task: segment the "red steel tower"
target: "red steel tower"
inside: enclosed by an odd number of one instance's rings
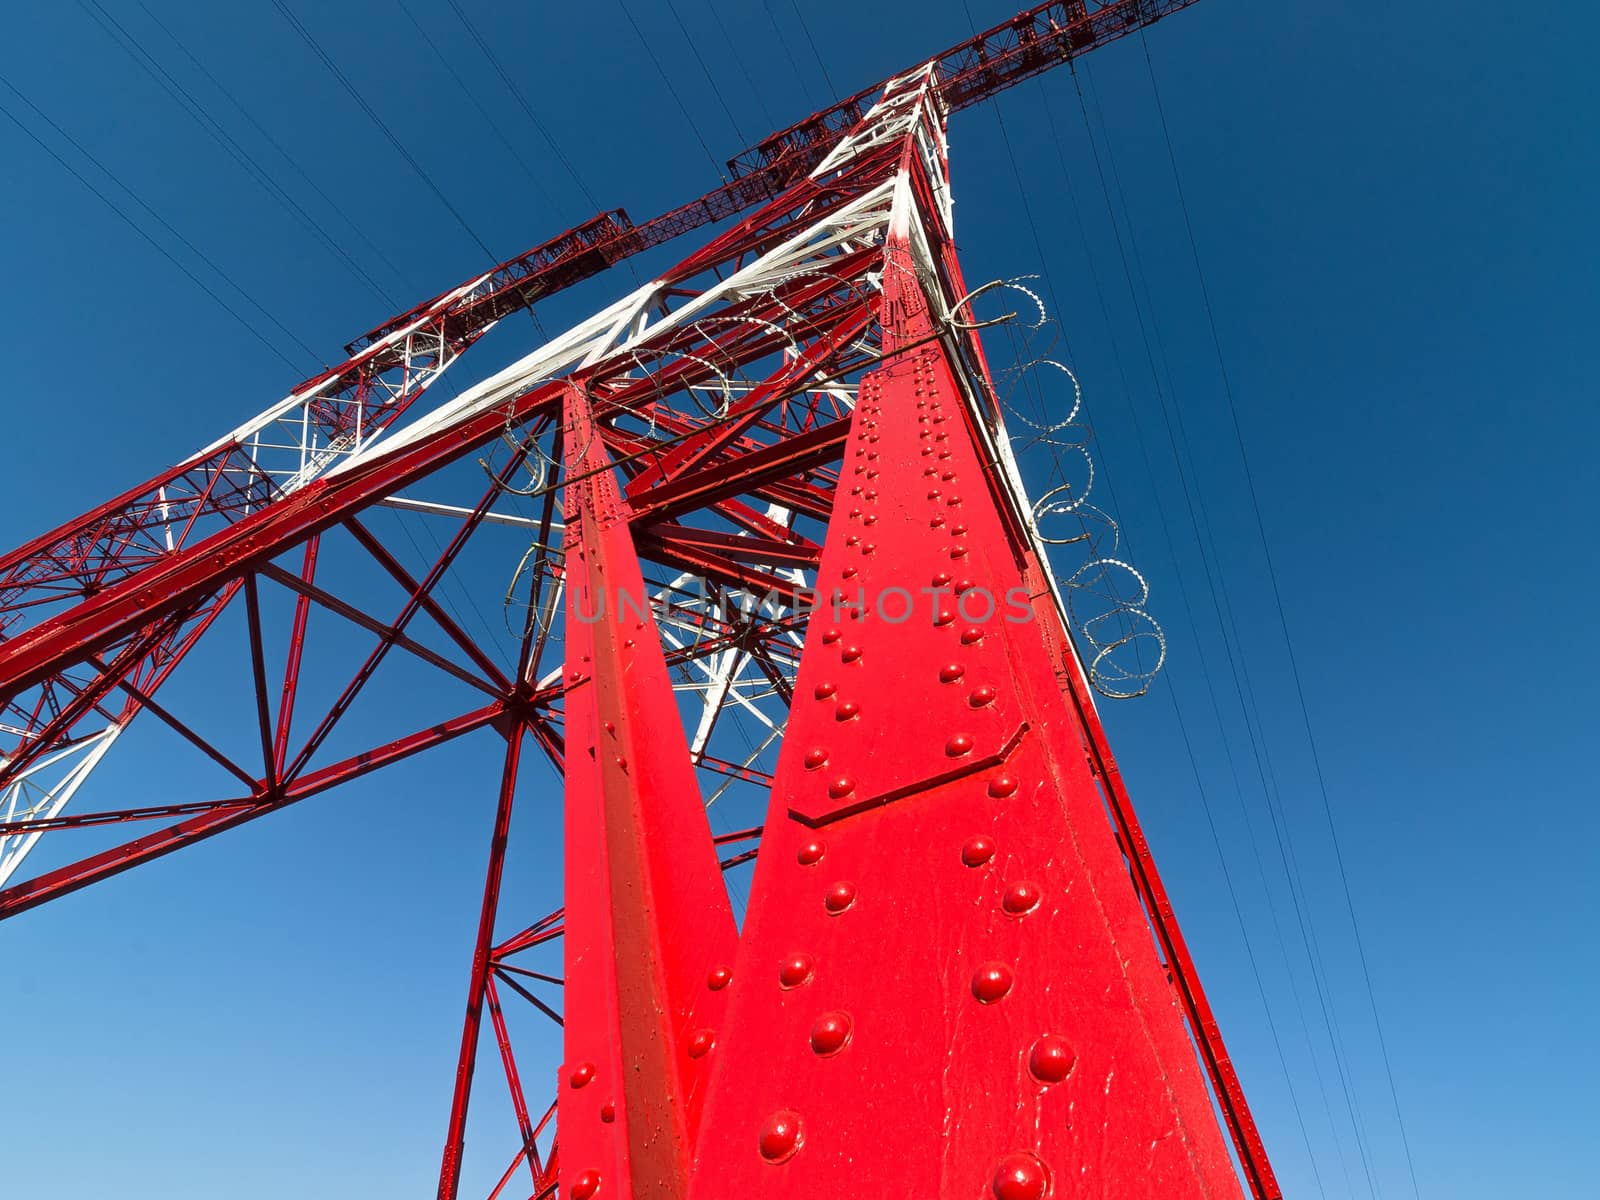
[[[1092,630],[1073,636],[1046,544],[1014,459],[953,241],[945,131],[948,114],[1187,3],[1046,4],[770,138],[732,163],[734,181],[652,223],[610,212],[393,320],[349,346],[350,358],[196,456],[0,559],[0,719],[10,740],[0,761],[0,919],[469,734],[504,760],[437,1194],[457,1196],[475,1067],[487,1028],[521,1133],[493,1195],[598,1197],[915,1196],[1039,1200],[1046,1196],[1213,1197],[1280,1193],[1103,733],[1091,689],[1103,665]],[[652,244],[733,215],[739,218],[667,271],[459,396],[424,413],[411,403],[498,319]],[[70,802],[134,716],[159,723],[235,781],[223,794],[83,812]],[[539,920],[499,910],[521,762],[530,748],[563,771],[564,906]],[[345,718],[393,661],[470,700],[442,717],[375,742]],[[250,732],[244,752],[161,691],[200,641],[237,636],[247,668],[213,685],[205,705]],[[505,563],[511,642],[476,637],[449,609],[440,586],[472,561]],[[552,1104],[531,1103],[506,1008],[514,1002],[559,1020],[564,1050]],[[47,833],[151,821],[156,831],[13,881],[22,859]],[[320,623],[365,640],[366,652],[323,698],[309,685],[306,647]],[[450,537],[430,563],[409,566],[382,521],[397,509],[449,522]],[[333,563],[357,563],[392,587],[376,601]],[[754,864],[741,922],[725,874]],[[714,833],[708,802],[751,817]]]

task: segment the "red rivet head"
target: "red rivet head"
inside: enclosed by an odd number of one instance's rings
[[[941,627],[951,625],[955,619],[953,612],[948,609],[941,608],[937,612],[934,618],[934,624]]]
[[[942,588],[948,585],[952,578],[950,574],[943,572],[939,572],[933,576],[931,582],[933,587],[938,588]]]
[[[857,894],[857,886],[851,881],[839,881],[830,885],[825,894],[824,901],[826,911],[833,915],[841,914],[854,904]]]
[[[604,723],[604,730],[609,734],[614,734],[616,729],[615,724],[612,722],[608,721]]]
[[[952,547],[949,553],[951,558],[958,560],[967,556],[968,552],[967,546],[957,545]]]
[[[946,471],[942,473],[942,480],[947,482],[955,480],[957,476],[954,471]]]
[[[800,987],[810,982],[814,972],[814,962],[810,955],[802,953],[796,953],[787,958],[779,967],[779,980],[781,987],[787,990]]]
[[[869,514],[863,518],[863,524],[867,526],[871,526],[876,524],[878,519],[876,515]]]
[[[873,554],[876,548],[874,543],[867,543],[862,546],[862,551],[863,555],[869,555]]]
[[[965,673],[965,669],[960,663],[950,663],[940,669],[939,678],[942,683],[952,683],[961,679]]]
[[[824,700],[834,695],[837,686],[831,681],[822,681],[815,685],[813,692],[814,697],[819,700]]]
[[[687,1045],[687,1051],[690,1057],[697,1059],[703,1057],[714,1047],[715,1041],[714,1031],[707,1029],[702,1029],[695,1032],[690,1038]]]
[[[991,1004],[1000,1000],[1010,991],[1014,981],[1014,976],[1010,967],[1001,962],[990,962],[982,965],[974,975],[971,982],[972,995],[984,1004]]]
[[[968,578],[963,578],[956,581],[954,585],[954,590],[957,595],[963,594],[976,586],[974,581]]]
[[[992,858],[996,850],[995,842],[990,836],[980,834],[972,837],[963,845],[961,853],[962,861],[966,866],[974,868],[988,863]]]
[[[994,702],[997,695],[996,689],[990,685],[980,685],[969,694],[969,705],[975,708],[984,707]]]
[[[945,524],[945,518],[941,515],[935,515],[928,521],[931,528],[937,528]]]
[[[841,799],[853,793],[855,789],[854,779],[846,773],[835,777],[829,784],[828,791],[829,796],[834,799]]]
[[[846,646],[841,650],[840,655],[842,662],[849,663],[859,660],[862,655],[862,648],[856,645],[852,644]]]
[[[1049,1180],[1043,1164],[1033,1154],[1019,1153],[1005,1156],[998,1165],[992,1181],[992,1190],[996,1200],[1042,1200],[1048,1190]]]
[[[963,524],[957,524],[951,528],[950,532],[954,536],[964,536],[968,531],[968,527]]]
[[[815,865],[823,859],[825,852],[825,844],[819,841],[812,841],[803,845],[797,853],[797,860],[801,866]]]
[[[1019,785],[1015,777],[1008,774],[1001,774],[990,781],[987,791],[991,798],[1002,798],[1009,797],[1017,791]]]
[[[969,734],[959,733],[952,736],[946,743],[945,752],[948,757],[960,757],[971,753],[974,747],[974,740]]]
[[[862,514],[862,510],[858,508],[852,508],[848,514],[849,518],[855,519],[859,519]]]
[[[961,643],[965,645],[970,645],[975,644],[982,640],[984,633],[982,629],[975,626],[968,626],[963,629],[959,635]]]
[[[1039,885],[1029,880],[1020,880],[1009,885],[1002,897],[1001,906],[1008,915],[1020,916],[1032,911],[1040,902],[1042,893]]]
[[[927,499],[931,501],[936,501],[942,497],[942,492],[937,489],[932,489],[927,494]]]
[[[804,765],[807,770],[817,770],[827,763],[829,755],[827,750],[822,747],[814,747],[807,752],[804,761]]]
[[[803,1137],[799,1115],[789,1110],[782,1110],[769,1116],[761,1127],[758,1144],[761,1156],[770,1163],[782,1163],[794,1155],[800,1147]]]
[[[575,1067],[569,1074],[569,1086],[575,1089],[584,1087],[593,1079],[596,1073],[596,1069],[593,1063],[585,1062]]]
[[[850,535],[845,540],[845,546],[854,546],[860,543],[860,537],[857,535]]]
[[[569,1190],[569,1194],[572,1200],[588,1200],[598,1192],[601,1182],[601,1176],[596,1170],[584,1170],[574,1181]]]
[[[601,1106],[599,1115],[602,1122],[608,1124],[613,1123],[615,1119],[615,1107],[613,1103],[608,1102]]]
[[[858,573],[858,569],[852,565],[843,568],[841,573],[843,578],[847,579],[855,577]]]
[[[817,1055],[826,1057],[837,1053],[844,1048],[851,1036],[852,1024],[849,1015],[841,1011],[832,1011],[820,1015],[813,1025],[810,1037],[811,1047]]]
[[[841,632],[837,629],[830,629],[822,632],[821,639],[824,644],[832,644],[838,641],[841,636]]]
[[[1056,1084],[1065,1080],[1075,1064],[1075,1054],[1065,1038],[1058,1035],[1048,1034],[1041,1036],[1034,1044],[1029,1053],[1029,1069],[1034,1078],[1042,1084]]]
[[[858,702],[852,701],[842,701],[836,708],[835,716],[838,721],[847,721],[859,714],[860,706]]]
[[[947,504],[951,507],[959,507],[962,502],[960,495],[951,495],[947,501]]]
[[[732,975],[731,969],[724,965],[718,965],[710,970],[707,979],[707,985],[710,990],[719,991],[727,987],[731,981]]]

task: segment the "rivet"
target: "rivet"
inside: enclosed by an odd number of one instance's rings
[[[787,990],[797,988],[810,982],[814,972],[814,962],[810,955],[797,953],[792,955],[780,965],[779,976],[780,986]]]
[[[955,559],[964,558],[969,552],[966,546],[956,545],[951,548],[950,553],[950,558]]]
[[[934,622],[935,626],[946,626],[952,623],[955,619],[952,610],[940,608],[935,615]]]
[[[839,1052],[849,1041],[852,1029],[851,1019],[847,1013],[840,1011],[822,1013],[813,1024],[810,1040],[813,1051],[820,1056],[830,1056]]]
[[[963,578],[956,581],[954,585],[954,590],[957,595],[963,594],[976,586],[975,582],[968,578]]]
[[[714,1047],[715,1041],[714,1031],[707,1029],[702,1029],[695,1032],[688,1041],[687,1051],[690,1057],[697,1059],[703,1057]]]
[[[939,678],[942,683],[950,683],[955,682],[962,678],[965,673],[965,669],[960,663],[950,663],[940,669]]]
[[[608,1124],[613,1123],[615,1119],[615,1107],[613,1103],[607,1102],[601,1107],[599,1115],[602,1122]]]
[[[937,457],[942,460],[947,460],[953,456],[949,450],[941,450]]]
[[[849,493],[854,496],[858,496],[862,493],[862,489],[860,485],[853,485]]]
[[[957,524],[951,528],[951,534],[958,537],[963,536],[968,532],[968,528],[963,524]]]
[[[971,645],[981,641],[984,635],[983,631],[979,628],[974,626],[968,626],[963,629],[960,634],[960,640],[963,645]]]
[[[981,966],[972,978],[971,987],[972,993],[976,999],[985,1004],[992,1004],[1003,998],[1010,990],[1014,981],[1014,976],[1010,967],[1000,962],[990,962]]]
[[[945,518],[941,515],[935,515],[928,521],[931,528],[937,528],[945,524]]]
[[[847,579],[855,577],[858,573],[858,568],[852,565],[844,567],[841,574],[843,578]]]
[[[951,580],[951,575],[945,572],[939,572],[933,576],[931,582],[933,587],[942,588],[949,584]]]
[[[732,974],[731,969],[725,965],[717,965],[708,973],[707,985],[710,990],[719,991],[725,988],[731,982]]]
[[[825,855],[825,844],[819,841],[812,841],[803,845],[797,853],[797,860],[801,866],[816,865]]]
[[[848,512],[848,518],[857,519],[862,515],[862,510],[859,508],[853,508]]]
[[[972,752],[974,745],[973,737],[964,733],[959,733],[952,736],[947,742],[945,748],[946,755],[950,757],[960,757]]]
[[[987,791],[990,797],[997,798],[1005,798],[1015,793],[1018,788],[1018,782],[1015,777],[1009,774],[1001,774],[990,781]]]
[[[876,548],[875,543],[864,543],[862,550],[863,555],[869,555],[873,554]]]
[[[878,457],[878,451],[871,451],[865,457],[870,461],[875,461]]]
[[[769,1162],[775,1164],[784,1162],[796,1153],[803,1141],[799,1115],[790,1110],[782,1110],[769,1116],[763,1124],[760,1132],[758,1145],[761,1156]]]
[[[931,501],[936,501],[942,497],[942,492],[936,488],[927,492],[927,499]]]
[[[577,1066],[570,1072],[568,1081],[570,1087],[577,1089],[585,1086],[595,1077],[596,1069],[593,1063],[586,1062]]]
[[[860,706],[858,702],[848,700],[840,702],[835,711],[836,720],[843,722],[850,720],[859,714]]]
[[[822,747],[814,747],[807,752],[804,761],[804,765],[807,770],[814,770],[818,769],[827,763],[829,755],[826,749]]]
[[[621,756],[615,756],[615,762],[618,768],[625,771],[627,767],[627,761],[625,757]]]
[[[845,773],[836,777],[829,783],[828,792],[831,798],[840,799],[853,793],[855,786],[853,778]]]
[[[841,914],[854,904],[857,893],[856,885],[849,881],[839,881],[830,885],[825,893],[824,902],[826,911],[833,915]]]
[[[876,490],[868,488],[865,493],[864,497],[866,501],[871,502],[876,500],[878,496]],[[875,472],[869,472],[869,478],[875,475]]]
[[[991,1185],[996,1200],[1042,1200],[1048,1189],[1048,1176],[1042,1164],[1033,1154],[1018,1153],[1005,1156],[998,1165]]]
[[[878,519],[876,515],[870,514],[863,518],[863,525],[870,526],[876,524]]]
[[[862,655],[862,648],[856,645],[851,644],[843,647],[840,653],[841,661],[845,663],[850,663],[859,659]]]
[[[614,734],[616,728],[614,722],[606,721],[603,726],[605,731],[609,734]]]
[[[951,507],[959,507],[962,502],[960,495],[953,495],[948,499],[947,504]]]
[[[823,632],[821,639],[824,644],[831,644],[838,641],[842,635],[838,629],[830,629]]]
[[[851,535],[846,538],[844,543],[847,547],[859,544],[861,538],[857,535]]]
[[[1041,889],[1037,884],[1029,880],[1019,880],[1008,886],[1002,897],[1001,906],[1006,913],[1013,916],[1026,915],[1039,905],[1041,897]]]
[[[941,477],[943,481],[947,482],[955,480],[957,477],[956,472],[947,470],[943,473]]]
[[[832,696],[836,690],[836,685],[830,681],[822,681],[815,685],[813,692],[814,697],[819,700],[824,700]]]
[[[980,685],[971,692],[968,699],[969,705],[975,708],[984,707],[994,702],[997,695],[996,689],[990,685]]]
[[[1058,1035],[1046,1034],[1038,1038],[1031,1049],[1029,1056],[1029,1070],[1036,1080],[1043,1084],[1060,1083],[1067,1078],[1075,1064],[1075,1054],[1065,1038]]]
[[[920,455],[927,456],[933,453],[932,448],[927,446],[925,446],[920,449]]]
[[[569,1193],[573,1200],[588,1200],[598,1192],[601,1182],[601,1175],[596,1171],[591,1169],[581,1172],[571,1186]]]
[[[996,849],[994,840],[989,836],[980,834],[972,837],[963,845],[961,853],[962,861],[966,866],[974,868],[988,863],[992,858]]]

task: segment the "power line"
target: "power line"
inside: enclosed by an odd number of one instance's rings
[[[523,92],[514,81],[457,0],[448,0],[449,5],[534,127],[572,178],[591,207],[598,211],[600,204],[583,180],[548,129],[536,114]]]
[[[729,60],[733,62],[739,71],[747,88],[747,94],[760,110],[768,132],[775,132],[778,128],[778,124],[767,107],[746,64],[743,56],[733,42],[725,21],[717,11],[712,0],[707,0],[707,7],[713,19],[712,24],[722,36],[722,39],[728,50]]]
[[[1208,585],[1212,590],[1213,604],[1218,613],[1219,627],[1223,627],[1223,641],[1232,667],[1234,652],[1222,623],[1221,610],[1204,539],[1200,535],[1195,502],[1183,469],[1166,394],[1156,364],[1156,351],[1152,346],[1152,331],[1146,320],[1134,280],[1134,269],[1130,262],[1130,243],[1133,265],[1138,262],[1136,241],[1129,221],[1128,242],[1124,241],[1121,226],[1116,219],[1110,184],[1090,120],[1082,79],[1075,70],[1073,77],[1086,132],[1091,148],[1101,189],[1112,226],[1116,245],[1141,335],[1146,361],[1157,396],[1173,453],[1201,560],[1205,568]],[[1367,1148],[1359,1104],[1352,1092],[1350,1080],[1345,1068],[1345,1055],[1341,1048],[1336,1014],[1330,1015],[1318,969],[1314,938],[1307,945],[1308,957],[1312,964],[1312,973],[1328,1024],[1329,1036],[1359,1154],[1367,1177],[1369,1193],[1379,1194]],[[1108,136],[1104,132],[1102,119],[1102,137],[1106,139],[1107,157],[1120,194],[1120,180],[1117,175]],[[1292,880],[1296,872],[1286,859],[1284,869],[1291,880],[1290,889],[1293,898],[1294,892]],[[1159,326],[1154,329],[1155,343],[1165,361],[1165,349],[1160,343]],[[1124,220],[1127,220],[1127,204],[1123,198]],[[1268,805],[1271,812],[1271,795],[1268,791]]]
[[[812,51],[829,91],[836,102],[840,99],[840,95],[829,74],[801,9],[795,0],[790,0],[790,4],[795,14],[804,35]]]
[[[496,138],[522,169],[542,200],[546,208],[552,211],[556,209],[555,203],[539,178],[538,174],[508,138],[485,105],[480,100],[443,53],[434,37],[430,36],[416,17],[407,0],[397,0],[401,10],[417,32],[421,41],[427,46],[457,85],[461,92],[472,104]]]
[[[80,8],[193,120],[274,200],[316,237],[349,269],[354,277],[369,287],[393,309],[401,306],[328,232],[324,226],[280,186],[249,152],[234,139],[196,98],[154,58],[138,39],[96,0],[79,0]]]
[[[691,53],[701,70],[741,144],[748,144],[749,140],[726,101],[722,92],[699,50],[696,40],[690,33],[673,0],[665,0],[668,9],[690,49]]]
[[[406,279],[403,270],[389,258],[384,249],[366,235],[362,229],[299,163],[286,147],[248,110],[232,91],[207,68],[202,60],[189,50],[167,24],[147,7],[143,0],[135,0],[139,8],[152,23],[156,25],[188,60],[281,157],[316,195],[343,221],[396,277]]]
[[[120,207],[30,129],[4,104],[0,102],[0,112],[140,236],[179,270],[263,345],[293,370],[302,369],[165,247],[158,242]]]
[[[1170,129],[1151,60],[1147,38],[1141,29],[1141,41],[1170,164],[1204,304],[1237,445],[1243,465],[1259,537],[1273,588],[1273,594],[1316,776],[1323,809],[1356,942],[1362,972],[1414,1195],[1420,1196],[1413,1161],[1363,943],[1312,724],[1282,600],[1281,589],[1264,523],[1260,502],[1238,416],[1237,407],[1205,277],[1171,139]]]
[[[1289,1094],[1320,1194],[1327,1196],[1305,1124],[1304,1115],[1253,946],[1244,919],[1236,885],[1227,863],[1208,790],[1204,785],[1185,718],[1170,676],[1164,681],[1179,728],[1223,876]],[[1042,266],[1044,253],[1038,228],[999,104],[997,100],[992,105],[1002,141],[1017,185],[1026,221]],[[1176,573],[1182,601],[1218,724],[1222,728],[1219,708],[1185,586],[1180,569]],[[1157,506],[1169,551],[1177,568],[1177,557],[1167,518],[1157,492]],[[1138,438],[1154,492],[1155,488],[1153,470],[1142,430]],[[1052,280],[1046,274],[1045,287],[1058,311],[1063,311],[1055,295]],[[962,0],[970,24],[977,33],[969,2]],[[1057,480],[1065,482],[1058,455],[1056,459]],[[1235,788],[1243,809],[1243,798],[1235,777]],[[1106,469],[1107,487],[1115,495]],[[1070,339],[1066,345],[1071,356]]]
[[[761,0],[761,8],[772,28],[775,39],[781,48],[805,96],[805,102],[809,104],[814,103],[810,98],[805,75],[800,69],[786,38],[772,13],[769,0]]]
[[[688,126],[715,170],[722,174],[723,166],[714,155],[660,60],[631,13],[625,0],[617,0],[618,5],[656,69],[673,100],[682,114]]]
[[[272,0],[273,5],[323,64],[452,216],[491,261],[501,261],[447,197],[430,175],[371,106],[283,0]]]

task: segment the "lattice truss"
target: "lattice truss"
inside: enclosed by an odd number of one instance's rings
[[[15,913],[481,730],[499,733],[503,772],[439,1191],[457,1195],[475,1064],[486,1027],[516,1122],[490,1195],[655,1195],[659,1195],[832,1194],[849,1179],[905,1194],[1037,1196],[1067,1169],[1060,1139],[1006,1132],[992,1148],[949,1130],[959,1109],[977,1130],[985,1103],[1016,1111],[1016,1086],[1052,1105],[1080,1056],[1047,1018],[1048,999],[1015,997],[1004,1068],[917,1131],[930,1155],[888,1155],[849,1171],[822,1111],[775,1103],[758,1080],[730,1081],[736,1044],[748,1075],[762,1075],[752,1030],[788,1019],[772,1006],[826,968],[784,948],[805,922],[782,907],[789,870],[841,855],[860,812],[910,813],[913,799],[967,782],[982,804],[1003,808],[1029,770],[1065,797],[1047,820],[1033,791],[1018,819],[1064,845],[1088,837],[1081,882],[1111,933],[1050,935],[1120,942],[1106,969],[1129,994],[1128,1017],[1099,1014],[1119,1048],[1075,1109],[1104,1144],[1072,1151],[1100,1164],[1124,1138],[1147,1139],[1141,1166],[1172,1195],[1224,1195],[1238,1188],[1204,1085],[1210,1079],[1241,1160],[1260,1146],[1114,770],[1003,428],[952,245],[943,114],[931,67],[900,78],[803,179],[650,282],[446,403],[412,404],[488,327],[451,322],[488,284],[486,275],[352,344],[352,358],[167,474],[1,560],[0,918]],[[1020,585],[1045,640],[999,667],[1046,698],[1013,732],[964,734],[939,707],[860,720],[882,762],[834,775],[815,706],[842,729],[855,715],[823,660],[851,652],[849,600],[877,542],[889,553],[913,522],[960,538],[967,510],[921,519],[969,454],[968,505],[994,526],[980,557]],[[533,746],[567,776],[566,906],[532,923],[497,911],[522,754]],[[227,783],[214,791],[141,806],[85,806],[135,717]],[[917,396],[940,394],[949,426],[880,459],[893,390],[915,373]],[[535,1020],[550,1037],[566,1014],[558,1101],[525,1087],[512,1035]],[[807,1062],[869,1051],[862,1004],[804,1016]],[[991,898],[1011,917],[1031,913],[1053,878],[1044,862]],[[1013,985],[988,964],[956,989],[985,1011]],[[872,528],[879,489],[920,490],[890,528]],[[826,920],[854,905],[856,882],[838,880],[803,920]],[[409,700],[381,707],[401,728],[353,719],[375,690],[401,687]],[[120,832],[129,822],[153,831],[82,855],[70,831]],[[976,880],[996,849],[977,828],[953,869]],[[739,932],[720,871],[750,880],[749,914]],[[741,998],[752,961],[782,982],[766,1000]],[[1099,833],[1057,830],[1079,789]],[[939,739],[927,769],[903,761],[923,724]],[[1139,1114],[1114,1138],[1098,1113],[1120,1103]],[[898,935],[860,920],[858,956]],[[405,545],[418,521],[439,532],[436,553]],[[968,669],[955,651],[932,651],[952,682]],[[944,601],[964,586],[953,556]],[[962,1144],[958,1163],[932,1146]]]

